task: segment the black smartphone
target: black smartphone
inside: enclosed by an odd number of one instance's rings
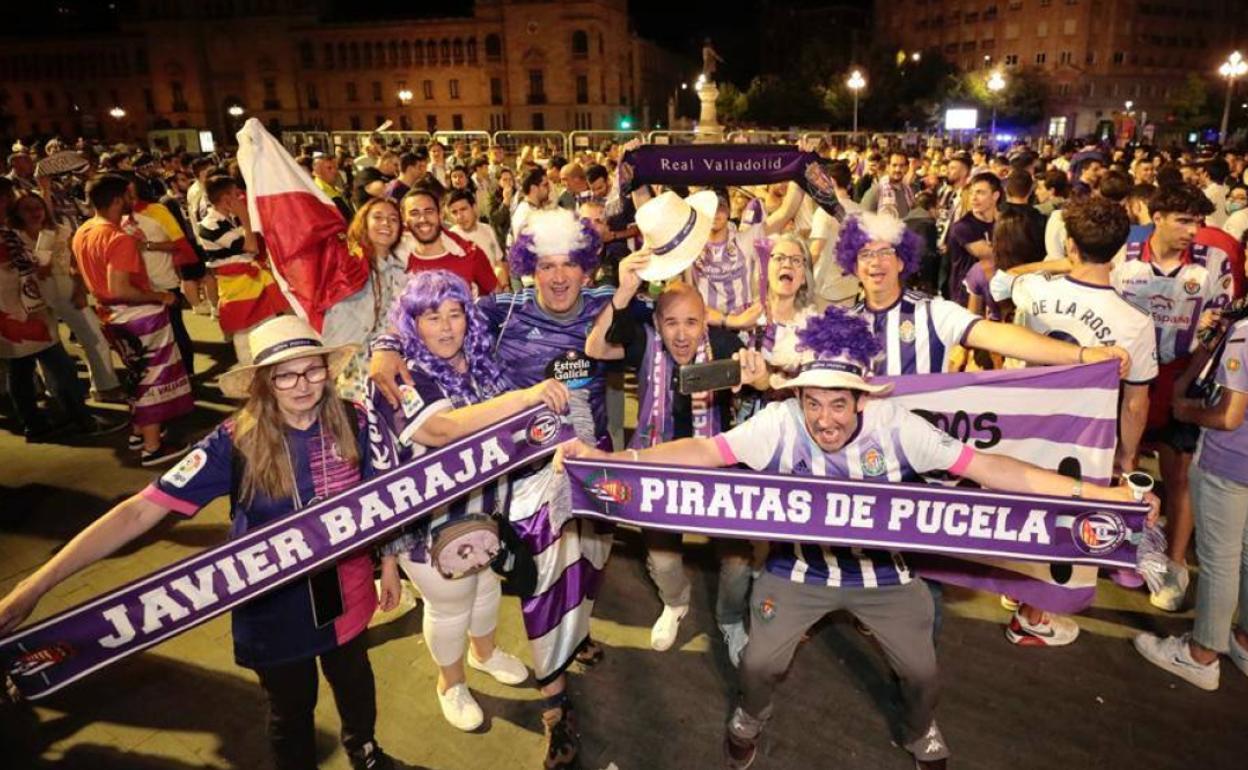
[[[679,370],[678,379],[679,392],[684,395],[707,391],[719,390],[738,386],[741,382],[740,362],[730,359],[725,360],[682,365]]]
[[[345,606],[336,565],[309,576],[308,583],[311,597],[314,625],[318,628],[322,628],[332,623],[344,614]]]

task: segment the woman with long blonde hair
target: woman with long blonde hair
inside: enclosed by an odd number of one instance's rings
[[[358,209],[347,231],[347,246],[351,254],[369,263],[369,279],[362,289],[331,307],[326,314],[323,326],[324,340],[328,345],[351,344],[360,345],[360,351],[348,364],[336,382],[339,395],[352,402],[362,402],[366,396],[365,382],[368,368],[366,352],[372,339],[386,328],[386,314],[407,281],[407,260],[396,252],[403,231],[400,211],[397,203],[390,198],[371,198]]]
[[[290,315],[273,318],[255,328],[248,339],[253,365],[233,368],[220,378],[223,392],[246,400],[241,409],[196,445],[183,460],[136,495],[115,506],[0,601],[0,634],[13,629],[30,614],[41,597],[64,579],[143,535],[173,511],[188,518],[219,497],[229,497],[232,539],[358,484],[367,472],[366,421],[326,386],[355,352],[354,346],[327,347],[306,321]],[[256,672],[269,701],[269,735],[275,766],[281,770],[303,770],[316,766],[314,715],[318,686],[317,661],[333,693],[341,721],[343,743],[354,769],[385,770],[393,765],[374,740],[376,713],[374,678],[362,634],[377,606],[371,553],[364,549],[309,577],[292,581],[232,610],[235,662]]]

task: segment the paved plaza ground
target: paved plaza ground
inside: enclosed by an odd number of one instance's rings
[[[994,596],[948,591],[938,651],[944,690],[938,719],[955,754],[950,767],[982,770],[1244,768],[1248,762],[1248,680],[1225,660],[1220,691],[1201,692],[1143,662],[1128,641],[1140,629],[1177,633],[1189,627],[1192,614],[1164,615],[1149,606],[1146,595],[1103,582],[1096,606],[1079,618],[1084,633],[1074,646],[1056,650],[1018,649],[1005,642],[1001,626],[1008,616]],[[0,707],[0,767],[16,770],[47,767],[122,770],[267,767],[263,696],[252,673],[233,664],[228,619],[224,616],[84,680],[36,704]],[[694,580],[693,608],[672,651],[659,654],[648,649],[649,627],[662,607],[647,577],[637,532],[621,530],[596,612],[592,634],[606,646],[606,660],[590,671],[573,671],[569,684],[581,715],[584,769],[644,770],[720,767],[720,741],[736,681],[710,614],[716,570],[705,542],[688,541],[688,561]],[[880,653],[844,616],[830,616],[801,648],[779,695],[757,769],[814,768],[901,770],[913,766],[894,742],[896,690]],[[443,721],[433,692],[436,670],[422,641],[419,608],[367,631],[378,688],[378,741],[407,767],[458,770],[541,767],[542,735],[535,689],[505,687],[474,671],[468,680],[488,718],[481,731],[465,735]],[[0,593],[9,589],[94,518],[151,480],[118,436],[71,444],[26,445],[7,420],[0,427]],[[35,618],[47,616],[223,540],[227,527],[225,507],[219,502],[189,521],[167,522],[134,545],[67,580],[41,603]],[[198,410],[187,426],[189,438],[203,434],[230,409],[211,385],[229,351],[212,322],[187,315],[199,352]],[[323,768],[347,768],[331,696],[323,683],[316,722]],[[505,597],[499,627],[500,644],[527,659],[517,599]]]

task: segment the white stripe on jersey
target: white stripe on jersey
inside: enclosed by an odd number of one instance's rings
[[[916,304],[914,321],[916,338],[915,343],[916,367],[919,374],[931,374],[931,361],[930,340],[928,332],[930,325],[929,320],[930,305],[926,302]],[[941,361],[941,367],[936,373],[943,372],[945,362]],[[944,358],[948,358],[948,347]],[[899,370],[896,374],[902,374]]]
[[[887,367],[886,375],[902,375],[901,368],[900,317],[899,306],[888,312],[885,325],[886,335],[885,339]]]

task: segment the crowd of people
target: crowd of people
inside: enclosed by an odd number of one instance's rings
[[[343,217],[348,249],[368,266],[365,287],[329,308],[320,332],[292,311],[249,216],[244,182],[230,157],[70,150],[58,143],[14,150],[0,188],[0,352],[16,417],[29,442],[126,430],[138,463],[152,467],[191,455],[88,527],[0,602],[0,632],[15,628],[54,585],[174,514],[190,516],[216,498],[229,497],[234,535],[257,527],[540,403],[570,416],[578,434],[548,466],[485,484],[376,549],[342,559],[330,578],[299,580],[233,611],[235,655],[268,693],[274,761],[279,768],[312,768],[318,658],[342,718],[342,742],[357,769],[391,766],[375,739],[375,684],[362,634],[374,612],[400,606],[406,577],[426,604],[422,633],[438,672],[435,696],[448,723],[476,730],[485,718],[468,685],[468,668],[515,686],[534,679],[541,693],[547,769],[574,765],[580,738],[565,675],[572,662],[591,668],[606,652],[589,634],[589,620],[612,545],[612,528],[588,519],[557,520],[540,502],[565,458],[602,458],[843,478],[915,481],[939,471],[994,489],[1108,500],[1134,500],[1128,486],[1073,479],[966,445],[893,402],[875,377],[1116,361],[1121,377],[1114,476],[1158,457],[1169,566],[1148,600],[1167,613],[1187,606],[1192,551],[1199,563],[1193,632],[1175,638],[1140,634],[1134,645],[1146,660],[1207,691],[1218,688],[1221,655],[1248,674],[1248,321],[1241,320],[1248,211],[1248,156],[1238,152],[1070,144],[914,151],[806,145],[824,158],[840,213],[822,209],[795,183],[695,190],[623,183],[619,165],[627,144],[562,156],[544,147],[396,146],[374,135],[357,158],[303,147],[296,160]],[[775,542],[761,561],[748,541],[716,540],[720,570],[714,615],[741,693],[723,739],[727,767],[748,768],[802,635],[826,613],[846,609],[878,643],[901,684],[904,746],[919,768],[943,768],[950,752],[935,718],[941,591],[892,551]],[[495,645],[501,577],[487,564],[451,569],[439,559],[447,532],[466,523],[536,554],[536,575],[518,579],[531,663]],[[671,649],[691,606],[680,536],[645,531],[646,566],[661,605],[649,637],[655,652]],[[1078,619],[1005,596],[1008,642],[1031,647],[1067,646],[1079,637]],[[215,317],[238,360],[217,382],[199,382],[184,313]],[[177,423],[193,409],[192,388],[214,387],[241,406],[191,449]],[[736,360],[738,386],[689,394],[679,387],[682,366]],[[91,374],[86,393],[56,322],[70,329]],[[128,420],[110,422],[91,411],[88,400],[127,402]],[[637,398],[637,425],[624,426],[625,399]],[[1110,576],[1129,590],[1143,586],[1135,572]],[[561,377],[553,363],[571,361],[576,378]],[[863,467],[868,447],[883,469]]]

